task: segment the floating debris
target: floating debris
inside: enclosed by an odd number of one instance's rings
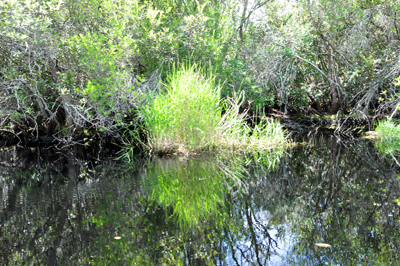
[[[316,243],[315,246],[322,247],[331,247],[331,245],[330,244],[322,243]]]

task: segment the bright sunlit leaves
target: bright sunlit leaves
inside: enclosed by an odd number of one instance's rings
[[[114,239],[119,240],[121,239],[121,236],[115,236]]]
[[[400,199],[396,199],[394,200],[397,204],[398,205],[400,206]]]

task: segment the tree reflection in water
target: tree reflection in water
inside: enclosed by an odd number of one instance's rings
[[[118,265],[132,264],[145,265],[267,265],[383,265],[400,262],[399,207],[395,201],[400,198],[400,190],[398,177],[399,167],[394,159],[378,152],[371,142],[341,142],[328,138],[314,138],[306,145],[289,150],[235,157],[229,156],[185,158],[141,159],[131,167],[115,161],[108,161],[93,165],[76,153],[58,160],[42,160],[25,168],[10,163],[14,155],[3,153],[1,171],[2,199],[0,207],[1,230],[0,235],[2,242],[0,264],[25,264]],[[327,243],[332,246],[327,248],[316,247],[315,243]],[[43,181],[56,179],[56,166],[60,173],[57,182]],[[28,183],[33,175],[41,181]],[[19,176],[21,183],[10,182]],[[64,159],[63,166],[56,164]]]

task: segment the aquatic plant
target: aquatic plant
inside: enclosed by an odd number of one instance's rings
[[[282,147],[287,145],[288,141],[283,128],[279,121],[264,119],[253,127],[248,126],[244,120],[243,115],[239,115],[236,110],[237,103],[233,107],[221,121],[220,125],[221,135],[219,139],[219,144],[225,147],[231,147],[241,151],[245,150],[246,151],[263,150],[278,147]]]
[[[400,165],[399,161],[394,156],[399,154],[400,146],[400,124],[390,118],[390,119],[384,121],[380,121],[375,131],[367,137],[371,138],[377,141],[374,143],[380,152],[386,155],[390,155],[397,165]]]
[[[204,74],[204,70],[194,64],[190,66],[183,66],[174,70],[167,77],[166,89],[154,99],[149,100],[148,104],[140,108],[144,123],[144,127],[148,134],[148,142],[144,145],[151,151],[166,153],[174,152],[186,154],[200,150],[209,150],[219,147],[233,147],[239,150],[265,149],[284,145],[288,142],[280,123],[272,120],[262,120],[253,128],[248,126],[245,121],[245,114],[239,114],[239,108],[244,98],[243,93],[235,100],[221,101],[220,94],[221,87],[215,83],[212,74]]]

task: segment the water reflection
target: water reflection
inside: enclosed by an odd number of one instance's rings
[[[2,173],[3,190],[0,208],[1,230],[1,264],[122,265],[261,265],[362,265],[395,264],[399,262],[400,232],[400,213],[396,200],[400,198],[399,167],[393,159],[378,152],[371,142],[339,142],[335,139],[322,137],[307,140],[310,144],[288,150],[234,157],[229,156],[186,158],[140,159],[133,167],[114,161],[92,164],[87,161],[66,158],[67,167],[60,171],[64,177],[64,183],[43,181],[29,185],[25,182],[13,185],[11,176],[4,167]],[[39,180],[45,180],[46,172],[51,173],[50,181],[56,179],[53,167],[45,172],[46,161],[42,160],[43,171],[39,172]],[[27,181],[34,171],[28,166],[21,178]],[[316,247],[314,243],[329,243],[331,248]]]
[[[395,162],[374,151],[372,143],[361,143],[357,142],[340,145],[334,141],[330,142],[323,140],[328,152],[317,152],[313,149],[306,149],[299,151],[305,157],[301,163],[303,174],[302,187],[306,186],[307,193],[301,192],[295,193],[301,197],[296,203],[297,206],[303,206],[303,211],[292,216],[291,220],[297,219],[299,225],[292,228],[296,236],[296,252],[292,252],[294,259],[302,258],[301,262],[305,261],[312,265],[325,263],[350,265],[370,263],[374,265],[398,260],[399,238],[399,207],[394,200],[399,197],[399,181],[396,177],[399,169]],[[321,249],[314,246],[316,242],[332,243],[332,249]],[[294,157],[300,157],[293,153]]]
[[[189,159],[185,158],[181,159],[157,159],[149,164],[147,174],[143,177],[144,191],[147,195],[149,200],[157,203],[164,209],[171,209],[173,212],[173,216],[182,227],[189,226],[197,226],[207,220],[212,219],[219,215],[224,215],[223,211],[225,207],[225,195],[229,192],[232,181],[241,182],[234,169],[231,179],[224,174],[233,172],[228,167],[220,166],[221,164],[216,157],[214,161],[209,158],[201,158]]]

